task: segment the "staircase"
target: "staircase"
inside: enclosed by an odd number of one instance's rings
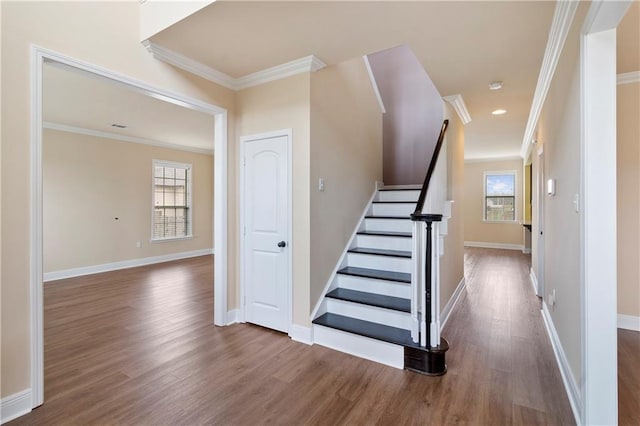
[[[448,349],[448,342],[440,336],[440,297],[439,258],[442,253],[440,242],[441,235],[446,233],[446,223],[439,225],[443,218],[451,215],[442,205],[439,209],[433,191],[426,208],[435,213],[424,213],[430,183],[434,174],[448,125],[448,119],[444,121],[422,185],[386,187],[377,190],[328,285],[323,298],[312,314],[314,343],[395,367],[407,369],[429,375],[441,375],[446,373],[445,354]],[[441,180],[435,184],[441,188],[446,185],[446,169],[440,168]]]
[[[370,204],[323,300],[313,321],[315,343],[398,368],[411,368],[406,357],[417,356],[426,351],[418,343],[414,343],[411,336],[411,323],[412,222],[410,214],[414,212],[420,193],[420,184],[415,186],[391,187],[379,189]]]

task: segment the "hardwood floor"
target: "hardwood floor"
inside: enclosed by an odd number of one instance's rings
[[[620,329],[618,329],[618,371],[619,425],[623,426],[630,425],[640,425],[640,332]]]
[[[213,327],[212,256],[208,256],[45,284],[45,404],[11,424],[230,424],[249,425],[273,423],[282,424],[574,424],[573,417],[539,311],[539,303],[528,280],[529,257],[513,251],[469,249],[465,257],[467,287],[443,333],[452,346],[447,355],[448,373],[440,377],[428,377],[363,360],[316,345],[310,346],[292,341],[284,334],[247,324]]]

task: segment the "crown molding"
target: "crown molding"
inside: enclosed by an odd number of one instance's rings
[[[312,55],[269,68],[237,78],[234,83],[235,90],[240,90],[298,74],[310,72],[314,72],[326,67],[325,63],[313,55]]]
[[[532,147],[531,143],[542,109],[545,100],[568,33],[570,29],[579,3],[577,0],[559,1],[557,2],[540,71],[527,124],[525,130],[524,136],[520,153],[521,157],[526,159]]]
[[[632,72],[629,72],[625,73],[617,74],[617,84],[620,85],[625,84],[636,83],[640,82],[640,71],[636,71]]]
[[[314,55],[305,57],[249,74],[241,77],[235,78],[183,55],[152,42],[148,40],[141,42],[152,55],[156,59],[172,65],[229,89],[236,91],[266,83],[272,81],[303,73],[314,72],[326,67],[325,63]]]
[[[155,59],[172,65],[229,89],[236,90],[235,85],[236,79],[226,74],[205,65],[192,59],[173,51],[165,48],[148,40],[141,42]]]
[[[200,154],[213,155],[215,150],[211,149],[208,149],[192,147],[142,138],[123,135],[115,133],[102,131],[44,121],[43,124],[43,129],[48,129],[96,137],[141,144],[176,150],[192,152]]]
[[[464,125],[468,124],[472,119],[463,100],[462,95],[458,94],[448,96],[444,96],[443,99],[452,105],[454,109],[458,115]]]

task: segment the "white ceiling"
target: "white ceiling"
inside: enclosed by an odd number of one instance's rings
[[[255,2],[218,1],[160,33],[151,41],[234,77],[239,77],[293,60],[313,54],[329,65],[402,44],[408,45],[414,52],[443,96],[462,94],[473,121],[466,126],[466,158],[515,156],[519,153],[556,2],[534,1],[484,2]],[[497,92],[488,91],[488,83],[496,80],[504,81],[504,88]],[[491,111],[499,107],[507,109],[508,113],[502,116],[491,116]]]
[[[43,74],[43,121],[61,125],[101,132],[105,132],[158,143],[202,151],[213,152],[213,133],[214,121],[212,116],[151,97],[103,77],[46,62]],[[120,129],[112,126],[113,123],[127,125],[126,129]]]

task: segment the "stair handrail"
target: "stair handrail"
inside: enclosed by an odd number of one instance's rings
[[[447,118],[443,122],[439,136],[425,177],[414,213],[411,215],[413,220],[418,220],[413,217],[418,216],[422,214],[422,210],[426,199],[427,192],[432,175],[435,169],[441,148],[443,144],[445,134],[448,127],[449,121]]]
[[[413,239],[412,256],[413,268],[412,272],[411,317],[411,336],[413,341],[423,347],[435,348],[440,347],[439,290],[439,264],[438,259],[440,250],[438,246],[439,242],[438,222],[442,220],[442,214],[422,214],[429,185],[437,163],[449,122],[445,118],[425,177],[415,210],[410,216],[413,223],[412,235]]]

